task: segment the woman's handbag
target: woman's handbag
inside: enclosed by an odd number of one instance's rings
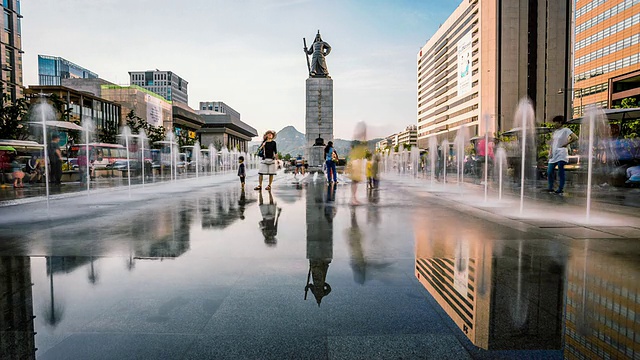
[[[338,161],[338,156],[336,152],[334,151],[332,154],[331,159],[332,157],[332,161],[337,163]]]

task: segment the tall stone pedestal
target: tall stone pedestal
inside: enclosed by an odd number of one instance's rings
[[[330,78],[308,78],[306,81],[306,111],[305,134],[306,143],[305,156],[310,167],[321,166],[324,161],[323,151],[318,151],[319,146],[314,146],[315,142],[318,137],[322,138],[325,144],[329,141],[333,141],[333,80]]]

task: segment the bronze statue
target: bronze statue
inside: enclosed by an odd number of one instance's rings
[[[307,63],[310,77],[330,77],[327,68],[325,58],[331,51],[331,47],[328,43],[323,41],[321,37],[319,30],[314,41],[310,48],[307,48],[306,43],[306,39],[304,39],[304,50],[305,54],[312,55],[311,65],[309,64],[309,60],[307,56]]]

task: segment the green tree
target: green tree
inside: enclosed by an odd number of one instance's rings
[[[98,134],[98,138],[99,142],[108,143],[116,143],[117,141],[118,130],[114,127],[109,127],[100,129]]]
[[[146,131],[146,134],[150,144],[152,148],[159,148],[163,145],[157,143],[158,141],[162,141],[166,139],[166,129],[162,126],[152,126],[150,124]]]
[[[625,120],[624,122],[616,121],[610,122],[613,124],[617,124],[620,128],[620,135],[624,138],[635,138],[640,137],[640,119],[636,119],[634,120]],[[635,97],[629,97],[621,100],[620,105],[614,105],[613,108],[620,109],[631,108],[635,108],[640,107]]]
[[[188,146],[193,146],[195,143],[195,139],[189,138],[188,136],[188,132],[186,131],[181,131],[179,136],[178,137],[178,143],[179,147]]]
[[[14,102],[10,102],[7,94],[3,94],[3,104],[0,110],[0,139],[25,140],[29,137],[28,114],[29,104],[25,98],[18,99]]]
[[[149,125],[147,121],[135,114],[134,110],[132,110],[126,115],[125,119],[126,127],[127,125],[130,129],[132,134],[138,134],[140,130],[140,129],[144,129],[146,133],[146,129]]]
[[[160,144],[155,144],[159,141],[165,140],[166,136],[166,129],[162,126],[154,126],[150,124],[144,119],[135,114],[134,110],[131,110],[125,118],[125,122],[127,126],[131,129],[131,134],[139,134],[140,130],[144,130],[148,140],[152,148],[159,148],[163,146]]]

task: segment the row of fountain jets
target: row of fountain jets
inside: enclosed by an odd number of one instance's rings
[[[439,145],[435,136],[428,138],[428,160],[425,169],[430,168],[432,188],[435,181],[436,168],[441,164],[443,183],[447,183],[447,170],[450,151],[461,156],[452,156],[456,164],[456,183],[464,183],[464,159],[465,149],[470,143],[469,127],[459,127],[452,148],[446,138]],[[536,121],[531,101],[525,98],[520,101],[516,110],[514,123],[521,125],[517,132],[519,140],[520,162],[526,166],[520,166],[520,209],[522,213],[527,168],[535,170],[531,164],[536,164]],[[218,152],[211,143],[207,149],[202,149],[197,141],[192,150],[192,161],[195,165],[195,177],[200,176],[200,172],[212,174],[227,171],[237,170],[239,156],[244,156],[247,169],[257,168],[260,159],[255,155],[223,148]],[[590,209],[594,143],[600,139],[608,138],[606,132],[610,131],[606,117],[600,109],[592,107],[587,110],[587,115],[581,126],[580,139],[580,151],[587,149],[584,158],[588,159],[587,170],[588,175],[587,192],[587,218],[589,217]],[[410,168],[412,174],[417,175],[421,160],[420,151],[416,146],[409,151],[381,155],[380,159],[383,171],[392,172],[394,162],[396,171],[404,173]],[[132,142],[136,142],[140,150],[135,156],[142,160],[149,144],[143,129],[137,134],[132,134],[131,130],[125,126],[122,131],[120,137],[128,150]],[[507,151],[501,146],[495,150],[494,171],[497,175],[499,200],[502,199],[504,177],[507,167]],[[164,141],[157,142],[168,149],[172,180],[177,180],[179,156],[178,145],[172,131]],[[42,124],[45,154],[44,159],[48,161],[47,151],[48,141],[45,122],[56,117],[53,107],[45,101],[41,101],[38,105]],[[85,154],[89,153],[89,144],[95,135],[93,119],[88,119],[82,123],[84,143],[86,144]],[[488,192],[488,158],[485,156],[484,171],[484,190],[486,201]],[[485,115],[485,146],[489,145],[489,117]],[[130,151],[126,151],[127,155],[127,167],[131,166]],[[127,171],[127,179],[129,187],[131,186],[131,171]],[[49,185],[47,181],[46,190],[49,199]],[[143,166],[142,181],[144,185],[144,166]],[[89,191],[89,181],[87,181],[87,190]],[[442,156],[439,156],[439,147]]]
[[[238,171],[239,157],[243,155],[246,170],[256,169],[260,160],[257,155],[223,147],[218,151],[212,143],[204,150],[197,140],[191,150],[191,159],[189,168],[194,170],[196,179],[202,175],[210,175]],[[129,189],[131,189],[131,166],[133,159],[141,164],[141,181],[143,186],[147,177],[155,174],[145,174],[145,162],[148,162],[151,148],[148,138],[142,128],[134,135],[128,126],[124,126],[121,130],[119,137],[120,141],[126,150],[127,178]],[[171,181],[177,180],[179,171],[188,171],[186,164],[179,165],[181,161],[180,156],[179,145],[173,132],[169,132],[164,140],[153,143],[161,146],[161,177],[164,178],[164,168],[168,167]],[[55,109],[44,99],[35,104],[33,115],[40,118],[30,123],[42,125],[43,131],[43,143],[46,178],[49,179],[49,158],[48,154],[50,137],[47,133],[48,122],[55,121],[56,117]],[[85,117],[82,122],[82,141],[85,147],[83,151],[85,156],[91,153],[90,144],[96,142],[95,119]],[[47,207],[49,204],[50,190],[48,181],[45,181],[46,189]],[[86,179],[90,179],[90,167],[86,166],[84,168]],[[90,190],[90,181],[86,181],[87,190],[88,194]],[[130,150],[136,148],[135,152]]]
[[[465,126],[459,128],[452,143],[446,138],[439,143],[435,136],[429,137],[426,155],[421,155],[419,148],[415,147],[395,153],[383,153],[379,156],[382,171],[416,176],[429,173],[431,189],[444,185],[464,183],[466,155],[467,147],[471,145],[470,128]],[[489,157],[485,155],[482,167],[476,171],[482,175],[485,203],[488,199],[490,181],[495,180],[498,200],[502,201],[504,185],[506,182],[508,165],[507,157],[518,158],[520,165],[520,173],[510,175],[512,179],[520,179],[514,183],[520,189],[520,211],[522,215],[525,199],[525,189],[530,186],[535,192],[537,173],[537,145],[538,137],[534,109],[530,100],[525,98],[520,101],[516,110],[514,123],[517,127],[512,132],[519,140],[508,143],[515,146],[506,146],[501,142],[495,149],[494,158],[490,169]],[[605,153],[609,164],[615,162],[616,154],[612,146],[609,122],[602,109],[593,106],[588,108],[581,124],[578,145],[580,161],[587,162],[581,164],[587,175],[586,192],[586,216],[589,220],[591,208],[591,192],[594,163],[594,148]],[[484,138],[485,154],[489,154],[488,147],[493,140],[489,138],[490,132],[490,116],[485,116],[485,125]],[[455,166],[455,179],[447,179],[447,170]],[[494,179],[487,178],[491,172]]]

